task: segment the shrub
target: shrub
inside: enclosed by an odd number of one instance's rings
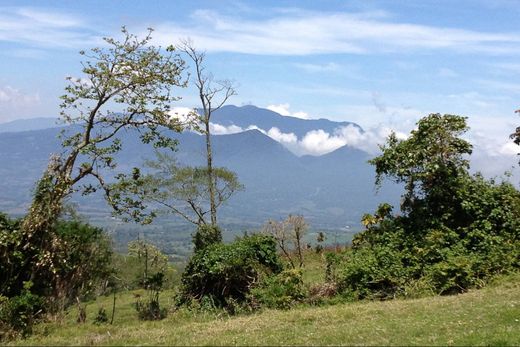
[[[219,227],[215,225],[203,224],[204,225],[199,225],[193,237],[194,251],[196,252],[201,250],[213,244],[222,242],[222,233]]]
[[[520,193],[511,184],[484,180],[480,175],[460,179],[451,197],[453,205],[445,208],[441,217],[425,216],[432,211],[417,209],[411,213],[395,217],[377,212],[375,216],[366,215],[364,219],[367,229],[354,237],[352,249],[347,251],[343,260],[332,262],[328,267],[336,267],[339,287],[343,292],[351,294],[356,298],[388,298],[396,296],[420,296],[428,293],[445,294],[461,293],[472,287],[480,287],[497,275],[520,269]]]
[[[301,270],[290,269],[292,270],[285,270],[278,274],[264,277],[251,291],[250,296],[250,301],[254,307],[264,306],[270,308],[283,309],[287,309],[291,307],[295,304],[304,300],[307,296],[307,291],[303,283]]]
[[[182,276],[182,286],[179,300],[180,304],[188,303],[193,299],[198,301],[209,300],[217,307],[226,307],[233,301],[243,303],[253,284],[257,282],[262,274],[278,273],[283,269],[276,250],[276,242],[272,237],[265,235],[252,235],[241,238],[230,244],[213,244],[196,252],[187,265]]]
[[[31,333],[33,324],[38,315],[41,311],[43,306],[44,300],[30,291],[32,285],[31,281],[24,283],[24,288],[20,295],[9,298],[0,296],[0,327],[3,327],[0,331],[0,340],[19,334],[25,336]]]
[[[147,291],[148,296],[147,300],[143,302],[139,300],[136,303],[136,309],[138,313],[138,318],[142,320],[160,320],[166,317],[167,313],[166,309],[160,307],[159,296],[163,286],[164,278],[164,274],[160,272],[146,278],[143,284]]]
[[[94,324],[98,324],[97,325],[101,324],[108,323],[108,316],[105,309],[102,307],[100,307],[96,316],[94,319]]]

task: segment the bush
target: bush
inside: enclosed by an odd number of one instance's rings
[[[269,308],[284,309],[288,309],[295,304],[304,300],[307,296],[307,291],[303,283],[301,270],[290,269],[292,270],[286,270],[278,274],[264,277],[259,284],[252,288],[250,295],[250,301],[253,307],[257,307],[264,306]]]
[[[468,176],[460,180],[451,198],[453,205],[445,208],[441,217],[426,216],[432,211],[417,208],[407,215],[392,217],[386,207],[386,213],[376,212],[375,216],[366,215],[364,221],[368,228],[353,239],[353,248],[327,266],[332,269],[336,268],[337,278],[340,289],[356,298],[378,298],[383,299],[398,296],[420,296],[427,293],[446,294],[460,293],[475,287],[481,287],[495,276],[520,269],[520,194],[511,184],[484,180],[479,174],[473,177]]]
[[[213,244],[220,243],[222,242],[222,232],[218,226],[214,225],[202,224],[204,225],[199,225],[194,235],[193,236],[194,252],[197,252]]]
[[[102,307],[100,307],[96,316],[94,319],[94,324],[98,324],[97,325],[108,323],[108,316],[105,309]]]
[[[9,298],[0,296],[0,327],[3,327],[0,331],[0,340],[9,338],[18,334],[25,336],[31,333],[33,324],[43,307],[44,300],[30,291],[32,283],[27,281],[24,285],[24,289],[20,295]]]
[[[185,304],[195,300],[202,302],[202,300],[209,300],[217,307],[226,307],[236,302],[240,303],[244,302],[253,284],[257,282],[261,276],[267,274],[278,273],[283,269],[276,250],[276,242],[272,237],[265,235],[253,235],[240,238],[230,244],[212,244],[195,253],[188,263],[182,276],[182,286],[178,304]]]
[[[39,296],[46,298],[49,303],[64,304],[70,304],[78,296],[90,295],[111,272],[111,261],[112,251],[110,243],[102,229],[77,221],[59,221],[49,233],[50,240],[55,246],[52,253],[44,253],[37,245],[31,244],[30,238],[23,236],[20,230],[20,220],[11,220],[4,215],[0,214],[0,255],[4,261],[0,262],[0,294],[9,297],[19,296],[23,290],[24,282],[31,281],[32,285],[31,292]],[[37,264],[43,258],[53,266],[42,267]]]
[[[146,278],[143,284],[147,291],[148,296],[147,300],[143,302],[139,300],[136,303],[136,309],[138,313],[138,318],[141,320],[160,320],[166,317],[167,313],[166,309],[160,307],[159,296],[163,286],[164,280],[164,274],[160,272],[150,276]]]

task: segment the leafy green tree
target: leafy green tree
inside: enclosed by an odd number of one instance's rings
[[[430,208],[435,208],[431,213],[436,213],[444,207],[444,200],[450,198],[450,189],[456,185],[456,180],[462,176],[466,176],[469,167],[468,156],[473,151],[470,143],[460,137],[468,130],[464,116],[431,114],[417,122],[417,129],[412,131],[409,137],[405,140],[398,140],[394,132],[390,135],[385,145],[381,146],[382,154],[369,162],[376,167],[376,184],[380,185],[383,178],[387,177],[398,183],[404,183],[406,191],[404,196],[402,207],[405,212],[411,212],[422,202],[428,203]]]
[[[122,27],[123,41],[105,37],[105,47],[79,52],[87,59],[83,63],[83,76],[76,78],[68,77],[69,83],[62,98],[61,117],[63,123],[70,125],[61,135],[63,150],[60,154],[52,156],[47,169],[37,184],[31,206],[20,227],[21,232],[20,243],[25,253],[23,271],[19,276],[22,282],[29,279],[42,278],[43,274],[56,274],[64,260],[55,256],[66,251],[67,245],[56,231],[56,223],[63,210],[64,201],[76,190],[86,194],[103,188],[107,199],[111,204],[110,193],[104,177],[106,172],[116,167],[114,154],[121,150],[123,144],[118,136],[124,130],[133,129],[139,134],[141,141],[159,147],[173,148],[176,142],[167,135],[171,131],[179,131],[183,128],[177,120],[171,120],[169,114],[171,103],[179,99],[174,96],[174,89],[186,86],[181,75],[184,69],[184,61],[178,56],[173,47],[169,47],[165,50],[149,45],[152,29],[142,40]]]
[[[393,134],[382,148],[382,154],[371,161],[376,167],[378,184],[384,176],[406,185],[400,215],[392,215],[392,206],[383,203],[374,215],[366,214],[362,221],[367,229],[355,236],[352,248],[337,260],[341,265],[334,264],[334,268],[341,268],[337,277],[340,288],[356,298],[391,298],[397,295],[410,296],[432,293],[448,294],[464,291],[471,287],[482,286],[492,277],[504,272],[517,270],[520,266],[520,245],[518,234],[520,227],[520,192],[507,182],[486,181],[480,174],[469,176],[467,155],[471,153],[471,144],[460,138],[467,129],[465,118],[459,116],[432,114],[420,120],[407,140],[398,140]]]
[[[144,224],[150,223],[156,215],[172,213],[199,227],[212,223],[207,217],[211,210],[210,197],[211,193],[208,181],[208,167],[179,166],[173,157],[167,154],[157,152],[157,161],[146,161],[146,166],[153,172],[143,176],[139,169],[134,169],[133,175],[120,175],[120,181],[111,188],[120,212],[127,219],[131,219]],[[234,172],[220,167],[213,167],[212,174],[214,183],[215,207],[219,207],[223,204],[236,192],[244,188]]]

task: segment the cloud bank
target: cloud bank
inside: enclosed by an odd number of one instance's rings
[[[392,130],[388,127],[382,125],[363,131],[352,125],[338,127],[331,133],[318,129],[307,132],[304,136],[300,138],[292,132],[288,133],[284,133],[278,127],[272,127],[269,129],[262,129],[255,125],[251,125],[246,128],[242,128],[235,125],[226,126],[219,124],[211,123],[211,129],[214,135],[228,135],[250,130],[257,130],[283,145],[293,153],[299,156],[306,155],[310,155],[319,156],[333,151],[347,145],[354,148],[362,150],[370,154],[375,154],[379,152],[378,145],[383,143]],[[398,138],[404,138],[407,136],[403,133],[397,132]]]
[[[478,53],[499,55],[519,52],[520,35],[516,33],[497,33],[392,21],[389,15],[380,11],[355,13],[347,12],[319,12],[296,10],[273,10],[274,16],[260,19],[246,19],[233,16],[226,16],[216,11],[198,10],[192,13],[189,23],[181,24],[165,22],[158,25],[155,37],[162,44],[170,43],[171,37],[191,37],[201,48],[211,52],[229,52],[264,55],[297,55],[350,53],[355,54],[434,50],[450,51],[460,53]],[[311,70],[316,67],[306,66]]]

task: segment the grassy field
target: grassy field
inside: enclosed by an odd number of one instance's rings
[[[28,339],[11,342],[20,345],[238,345],[475,345],[520,345],[520,276],[514,276],[483,289],[456,296],[434,297],[411,300],[397,300],[382,302],[368,302],[348,303],[319,307],[302,306],[288,311],[270,310],[249,314],[230,316],[221,312],[206,313],[183,310],[171,312],[165,320],[157,322],[138,322],[132,303],[134,299],[133,293],[120,294],[117,298],[117,309],[114,324],[96,325],[92,323],[99,307],[105,307],[110,314],[112,297],[102,297],[87,306],[88,317],[87,323],[79,324],[75,321],[77,314],[73,309],[62,320],[36,326],[34,335]],[[171,304],[172,292],[165,292],[162,297],[165,305]]]

